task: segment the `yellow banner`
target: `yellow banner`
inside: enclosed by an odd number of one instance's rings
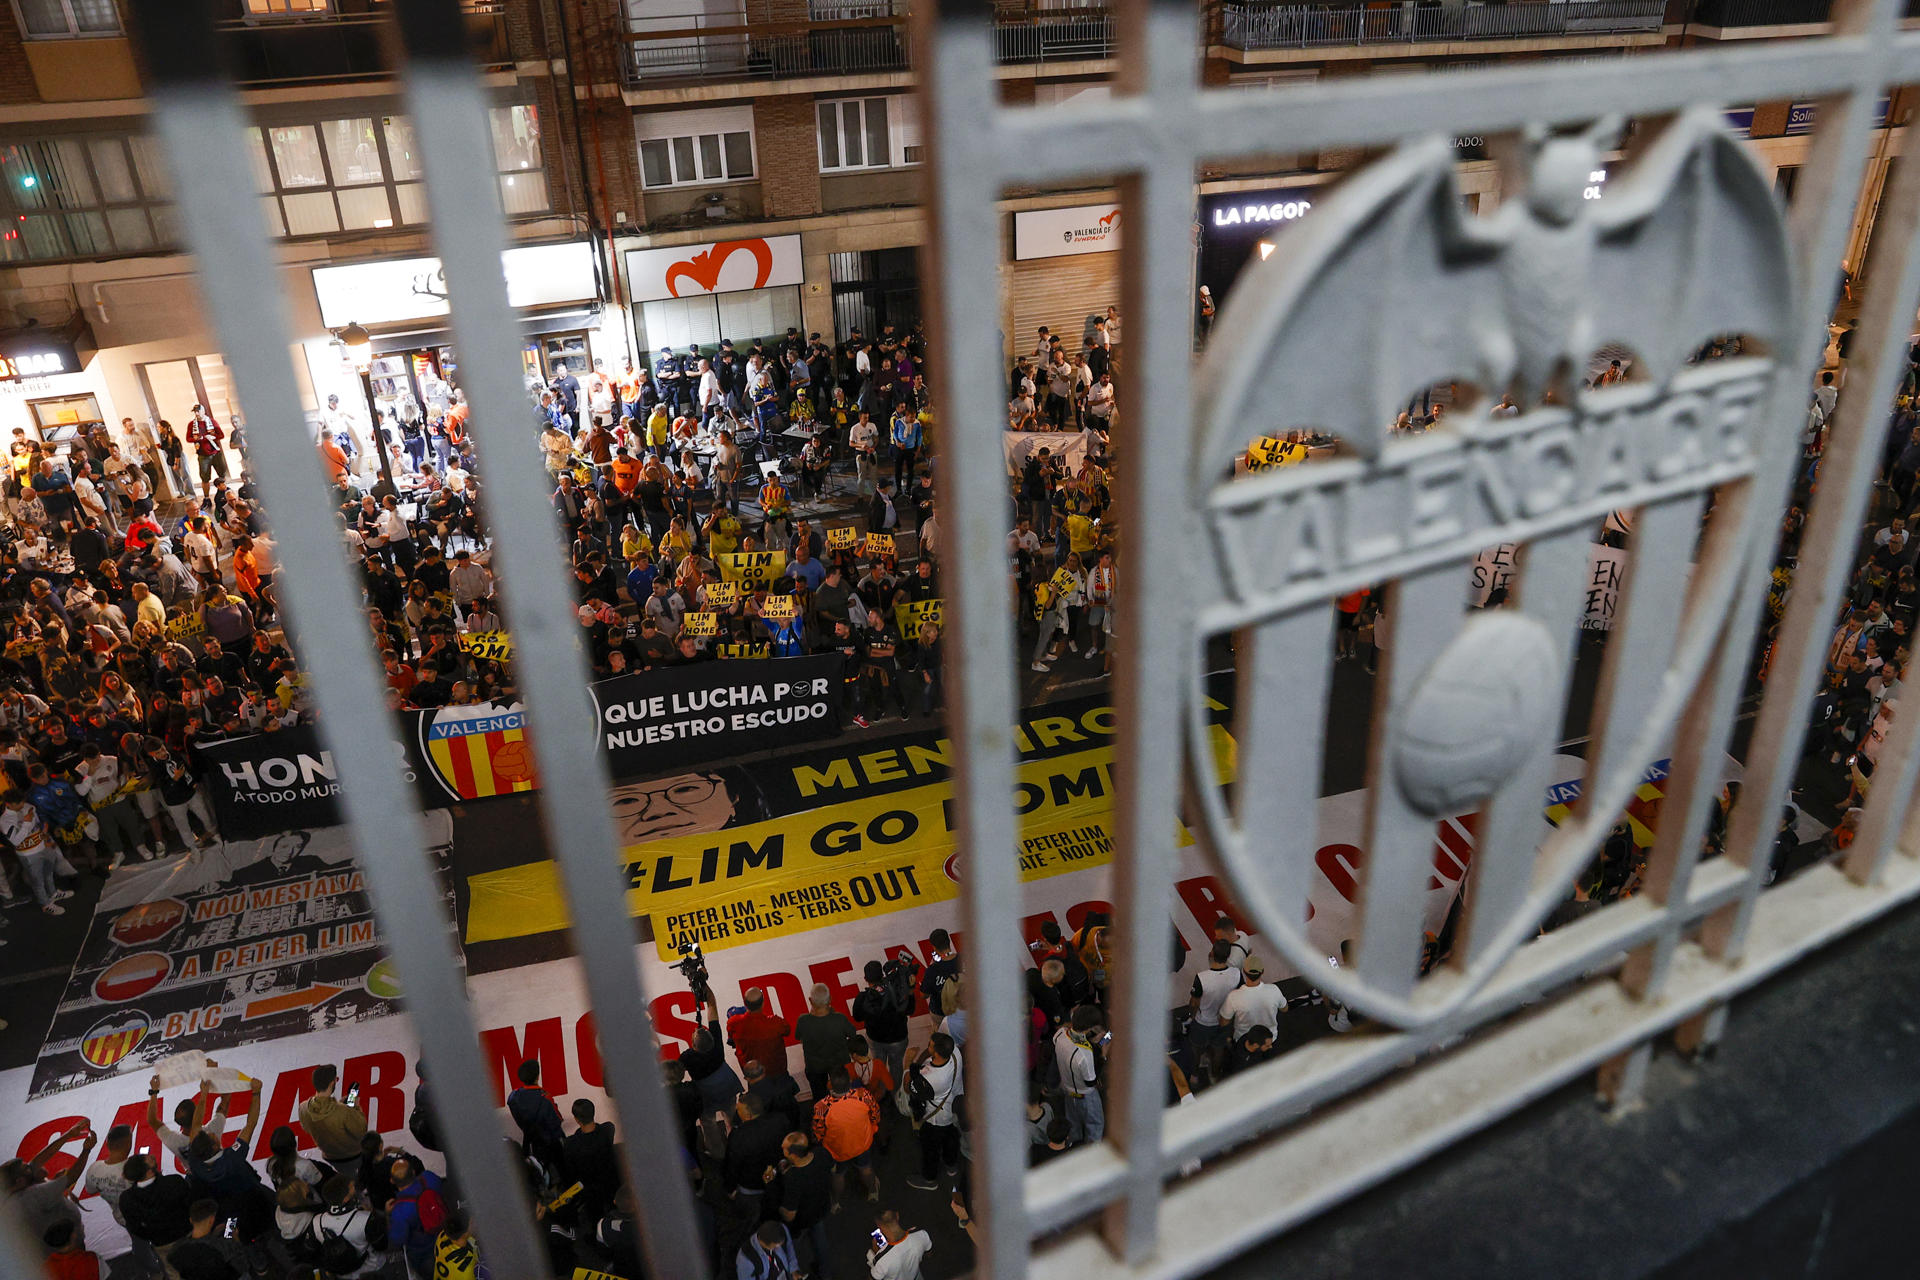
[[[691,612],[683,616],[680,634],[696,638],[716,637],[719,633],[719,614],[711,612]]]
[[[891,556],[896,553],[893,534],[881,532],[869,532],[865,540],[864,551],[868,556]]]
[[[713,650],[718,657],[724,659],[746,659],[767,658],[771,656],[771,646],[767,643],[723,643],[714,646]]]
[[[828,529],[826,536],[826,546],[830,549],[839,550],[852,549],[859,540],[859,532],[854,526],[848,525]]]
[[[204,618],[198,609],[190,612],[176,614],[168,618],[165,624],[165,633],[170,640],[184,640],[201,635],[205,630]]]
[[[847,919],[874,916],[958,897],[955,837],[947,824],[953,786],[943,782],[709,833],[654,841],[624,849],[630,914],[651,917],[658,956],[673,961],[682,942],[698,943],[708,951],[804,932]],[[1113,787],[1111,746],[1023,764],[1015,792],[1021,820],[1018,856],[1023,880],[1033,881],[1109,862]],[[481,942],[567,929],[569,919],[554,862],[545,861],[471,876],[467,942]],[[1231,780],[1235,749],[1228,733],[1216,725],[1212,743],[1222,778]],[[1182,829],[1180,844],[1192,842]]]
[[[505,630],[492,630],[483,632],[472,632],[459,635],[457,639],[460,650],[482,660],[506,661],[511,659],[513,650],[510,633]]]
[[[767,589],[785,573],[786,553],[780,551],[726,552],[715,557],[723,580],[756,589]]]
[[[764,618],[774,621],[786,621],[798,616],[798,606],[794,597],[789,595],[770,595],[765,598],[761,607],[761,614]]]
[[[897,603],[894,607],[897,626],[903,638],[917,641],[926,622],[943,623],[943,599],[936,598],[927,601]]]
[[[1270,436],[1261,436],[1252,441],[1247,452],[1248,471],[1253,472],[1284,468],[1304,461],[1309,453],[1305,444],[1289,442]]]
[[[706,607],[710,609],[728,608],[738,603],[743,592],[738,582],[708,582],[704,587]]]

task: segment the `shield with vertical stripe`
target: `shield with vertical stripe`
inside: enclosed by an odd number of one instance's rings
[[[502,707],[492,704],[444,708],[420,721],[421,749],[441,786],[454,798],[463,801],[536,788],[531,747],[525,736],[525,710],[517,703]]]
[[[140,1011],[132,1010],[116,1014],[93,1025],[81,1039],[80,1050],[82,1058],[88,1065],[101,1070],[110,1070],[122,1061],[142,1043],[153,1029],[150,1019]]]

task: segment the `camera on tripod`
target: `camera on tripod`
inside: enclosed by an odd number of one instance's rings
[[[681,959],[674,966],[687,982],[698,1006],[704,1005],[713,999],[708,970],[699,944],[682,941],[678,948]]]

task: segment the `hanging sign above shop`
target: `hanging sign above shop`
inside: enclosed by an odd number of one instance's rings
[[[26,379],[81,372],[95,349],[86,321],[77,318],[65,325],[57,328],[33,325],[0,333],[0,382],[16,382]]]
[[[1118,251],[1122,213],[1119,206],[1110,203],[1014,213],[1014,258],[1020,260]]]
[[[1221,197],[1210,202],[1209,225],[1214,228],[1229,228],[1237,226],[1261,226],[1296,220],[1311,211],[1311,202],[1290,192],[1269,192]]]
[[[626,254],[630,292],[635,303],[797,285],[804,281],[799,235],[749,238],[669,247],[631,250]]]
[[[377,325],[436,318],[449,314],[448,293],[443,265],[438,257],[420,257],[313,268],[314,285],[323,324],[331,330],[352,323]],[[505,250],[502,259],[510,304],[518,309],[588,301],[598,298],[592,247],[583,241],[523,246]]]

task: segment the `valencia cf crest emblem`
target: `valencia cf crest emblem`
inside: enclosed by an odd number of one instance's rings
[[[80,1040],[80,1054],[88,1065],[100,1070],[111,1070],[142,1044],[151,1032],[152,1024],[147,1015],[138,1011],[126,1011],[104,1019],[92,1026]]]
[[[1191,485],[1197,543],[1194,650],[1236,636],[1242,677],[1239,775],[1260,785],[1224,790],[1208,742],[1198,660],[1189,695],[1188,771],[1196,831],[1231,877],[1237,898],[1292,966],[1336,999],[1392,1026],[1426,1026],[1458,1010],[1537,929],[1609,832],[1709,667],[1745,565],[1771,526],[1752,481],[1758,457],[1795,444],[1766,434],[1793,425],[1768,411],[1791,313],[1792,273],[1783,218],[1766,179],[1710,109],[1676,116],[1595,199],[1588,186],[1618,128],[1530,136],[1526,187],[1484,217],[1466,210],[1446,138],[1406,145],[1356,173],[1241,276],[1200,372],[1202,437]],[[1317,843],[1296,819],[1317,804],[1339,602],[1366,591],[1382,608],[1353,938],[1314,936],[1305,896]],[[1556,828],[1541,817],[1581,625],[1588,549],[1610,517],[1632,527],[1619,619],[1605,649],[1580,807]],[[1422,982],[1423,912],[1439,826],[1463,819],[1478,836],[1447,980]],[[1513,599],[1499,608],[1469,609],[1468,586],[1475,555],[1499,544],[1519,547]],[[1336,446],[1299,466],[1232,471],[1250,442],[1302,431],[1334,437]],[[1408,427],[1408,401],[1451,386],[1451,411]],[[1621,352],[1628,376],[1588,377],[1599,352]]]

